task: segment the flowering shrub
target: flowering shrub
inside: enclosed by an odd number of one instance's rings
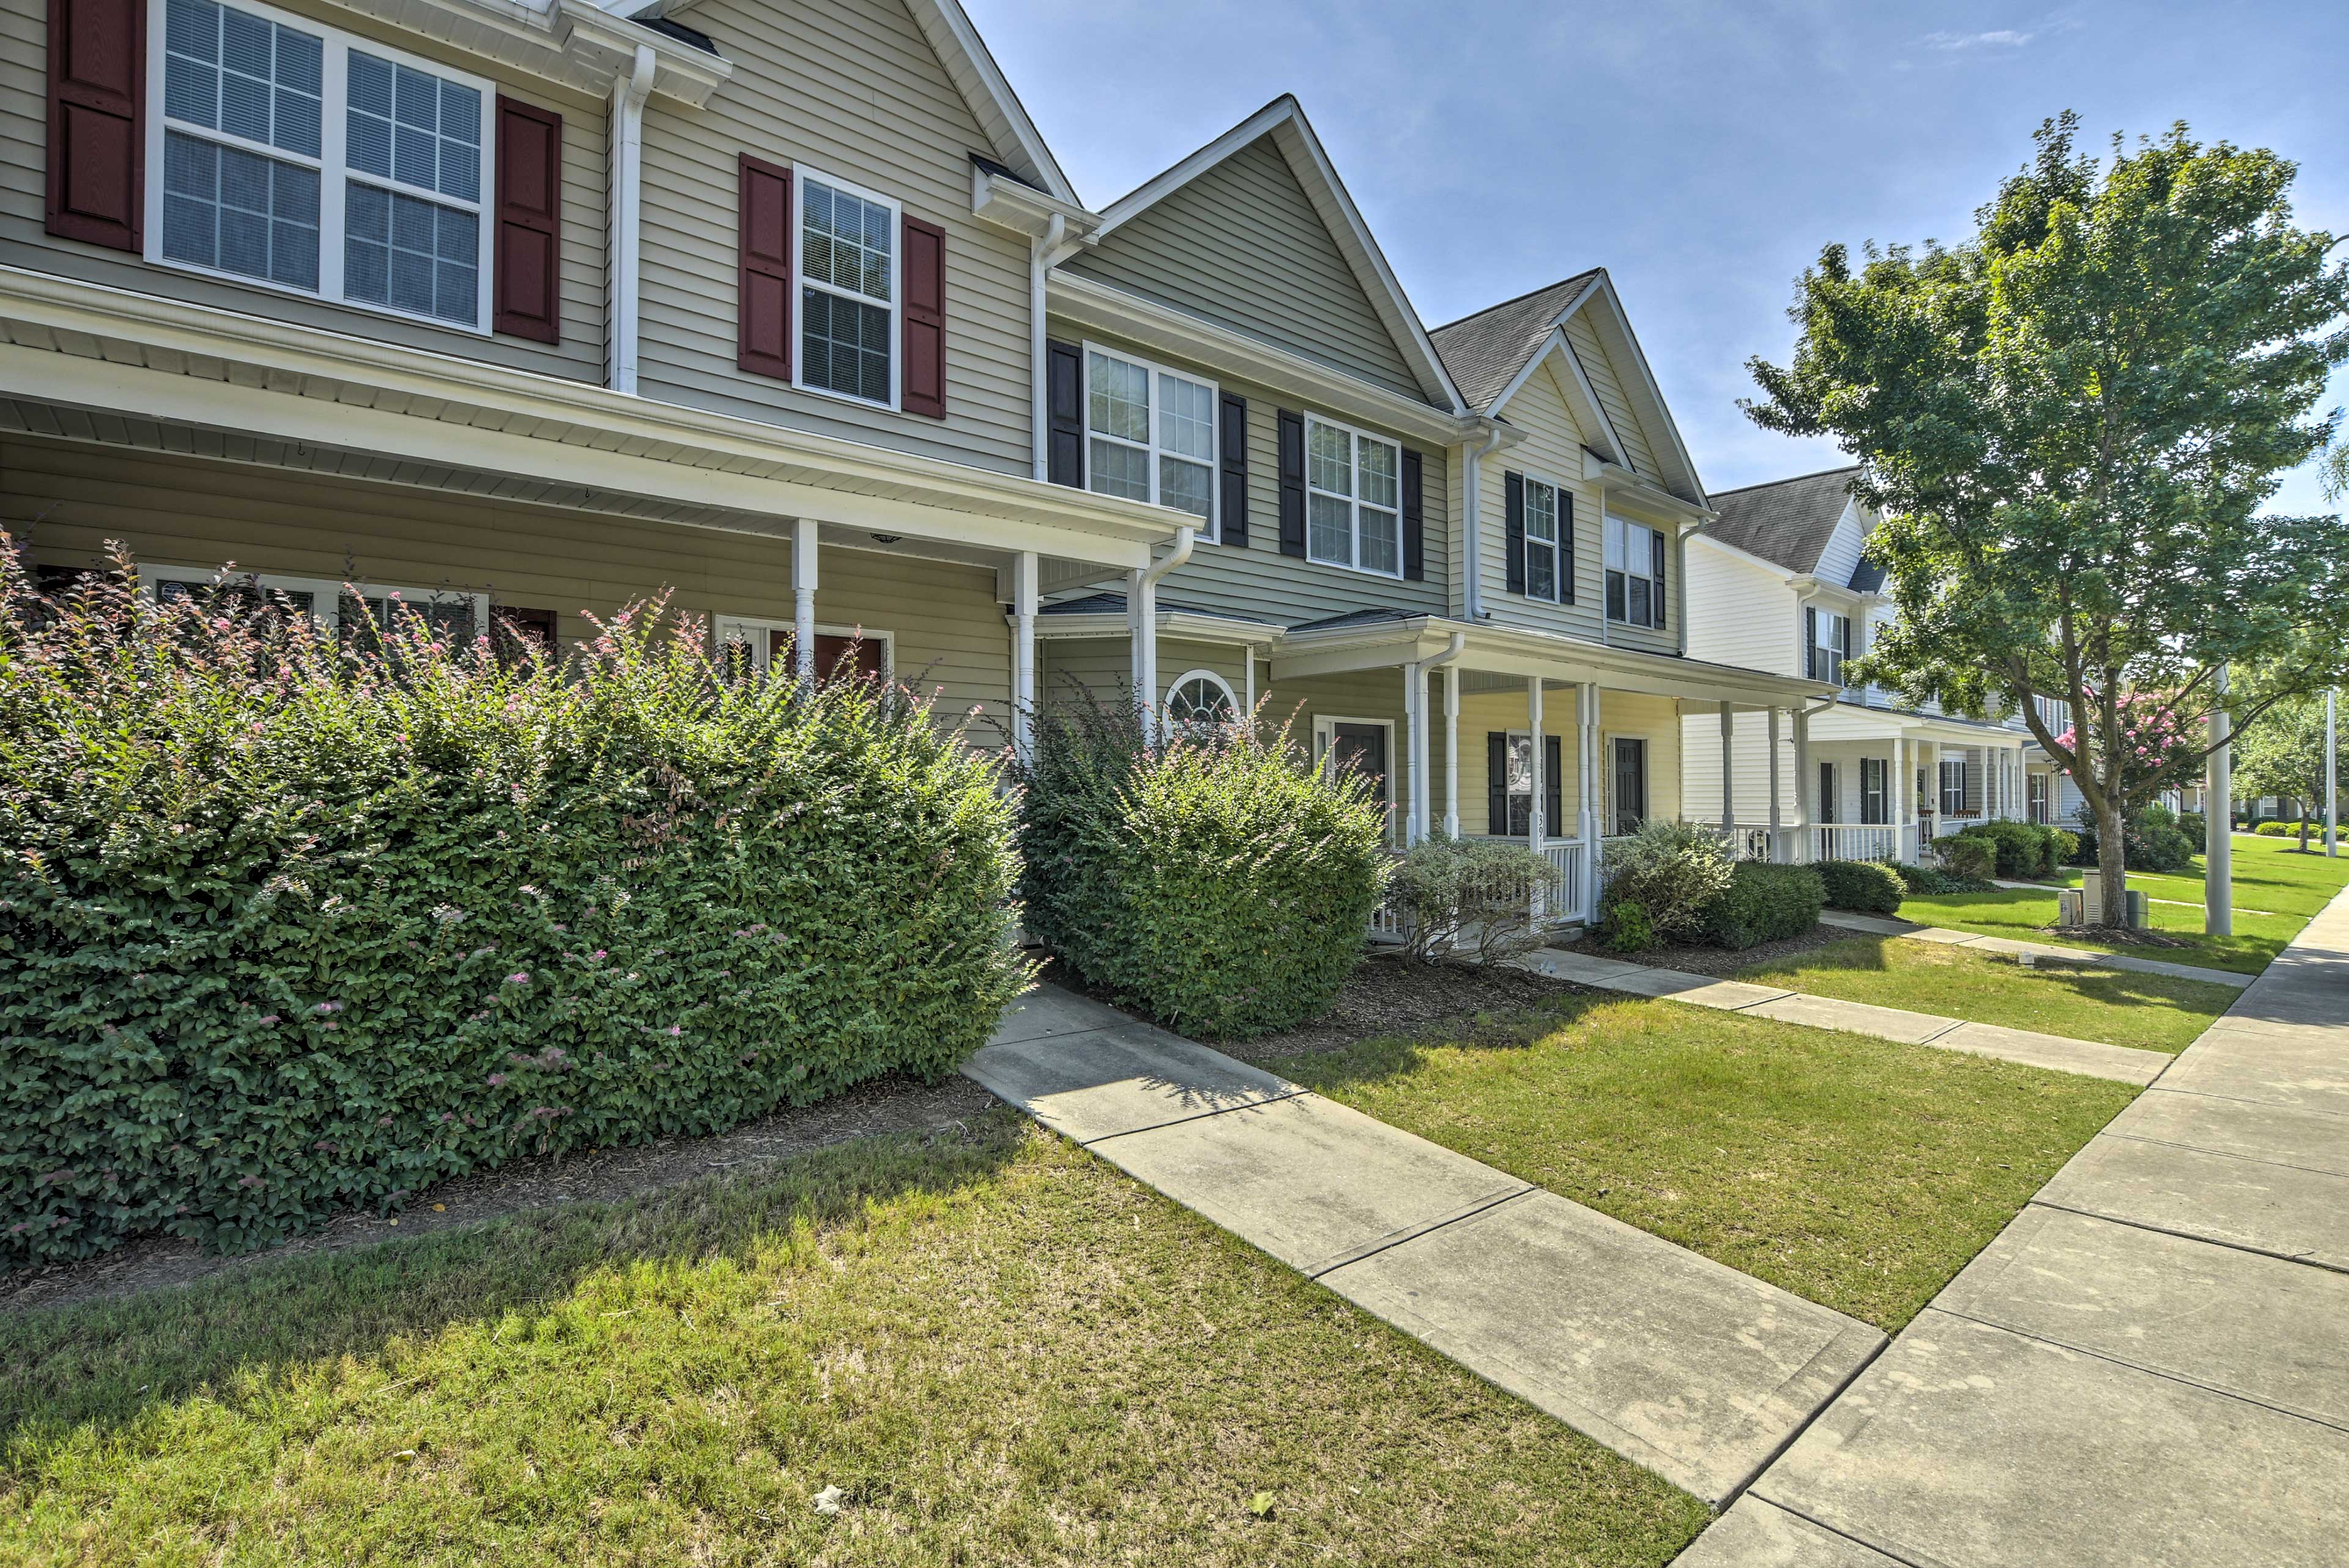
[[[1333,779],[1288,745],[1261,742],[1251,723],[1145,744],[1135,712],[1083,701],[1041,716],[1026,784],[1020,836],[1027,929],[1083,981],[1175,1029],[1216,1039],[1243,1038],[1293,1026],[1329,1006],[1360,959],[1387,879],[1382,810],[1368,780],[1350,774]]]
[[[710,1132],[891,1071],[942,1075],[983,1043],[1025,971],[1009,944],[1010,813],[991,763],[941,733],[910,695],[851,683],[803,696],[788,683],[721,680],[690,621],[664,635],[660,603],[624,611],[566,668],[440,646],[414,616],[378,650],[338,649],[305,616],[230,591],[160,604],[139,597],[128,565],[54,607],[36,600],[0,545],[0,1258],[14,1263],[81,1257],[155,1231],[240,1251],[298,1231],[347,1204],[393,1209],[429,1183],[518,1156]]]
[[[2178,784],[2200,749],[2193,722],[2178,714],[2167,697],[2154,692],[2122,697],[2120,703],[2120,798],[2131,807],[2150,800],[2158,789]],[[2076,728],[2068,728],[2055,738],[2061,745],[2076,753],[2079,743]],[[2101,735],[2095,735],[2095,749],[2102,753]]]

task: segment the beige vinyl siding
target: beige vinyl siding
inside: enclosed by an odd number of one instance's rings
[[[1721,748],[1718,713],[1691,713],[1681,717],[1682,804],[1692,822],[1717,824],[1721,811]],[[1746,825],[1767,825],[1769,794],[1767,716],[1757,711],[1735,714],[1732,753],[1733,773],[1732,786],[1737,822]],[[1782,714],[1779,722],[1779,790],[1782,826],[1795,826],[1797,797],[1791,716]],[[1816,742],[1812,748],[1814,768],[1822,757],[1822,748]]]
[[[1270,133],[1125,223],[1099,244],[1066,264],[1068,270],[1172,305],[1414,398],[1424,394],[1406,358]]]
[[[544,84],[507,77],[474,57],[319,0],[270,0],[279,8],[494,81],[500,93],[562,114],[564,126],[560,339],[556,346],[510,337],[489,337],[153,265],[128,254],[44,234],[47,127],[46,0],[0,0],[0,262],[157,296],[457,356],[528,371],[598,383],[605,379],[605,109],[596,99],[548,92]],[[150,27],[150,48],[160,48],[160,37]],[[150,159],[146,178],[161,177]]]
[[[1399,667],[1344,674],[1299,679],[1278,682],[1266,692],[1262,710],[1265,730],[1311,755],[1317,719],[1326,717],[1382,722],[1390,726],[1389,772],[1381,786],[1384,802],[1390,806],[1389,840],[1399,844],[1408,788],[1409,735],[1403,711],[1403,679]],[[1443,810],[1441,796],[1444,770],[1440,722],[1432,732],[1432,787],[1436,800],[1430,820],[1440,822]]]
[[[1463,692],[1459,722],[1461,803],[1460,818],[1463,836],[1495,835],[1506,826],[1490,822],[1490,735],[1528,732],[1527,691],[1506,691]],[[1561,822],[1545,824],[1550,837],[1576,836],[1582,791],[1578,771],[1578,741],[1576,691],[1570,686],[1549,686],[1544,691],[1543,733],[1560,738]],[[1437,747],[1441,746],[1442,720],[1439,707]]]
[[[1286,626],[1377,607],[1441,616],[1450,599],[1446,585],[1447,540],[1452,531],[1446,452],[1349,419],[1336,421],[1392,439],[1421,456],[1426,578],[1416,582],[1377,576],[1279,553],[1278,413],[1284,408],[1302,413],[1320,412],[1299,400],[1061,321],[1050,325],[1053,339],[1120,352],[1216,383],[1222,392],[1244,398],[1247,404],[1249,519],[1246,548],[1200,542],[1190,562],[1162,581],[1157,593],[1162,604],[1186,606]]]
[[[595,635],[585,612],[605,615],[667,587],[675,611],[702,616],[740,615],[789,623],[793,614],[790,544],[779,538],[672,525],[233,462],[22,439],[0,441],[0,520],[47,565],[92,566],[110,540],[121,540],[142,563],[212,568],[231,560],[242,570],[490,595],[492,604],[556,609],[566,645]],[[975,744],[996,745],[1009,706],[1011,643],[990,569],[833,547],[823,555],[815,613],[820,623],[893,632],[896,676],[926,693],[937,688],[940,722],[961,726]],[[980,721],[965,722],[974,704],[986,708]]]
[[[1687,648],[1690,658],[1785,675],[1802,674],[1801,620],[1795,593],[1782,574],[1758,566],[1702,539],[1691,539],[1683,548]]]
[[[1605,414],[1621,441],[1635,470],[1651,480],[1659,480],[1661,472],[1653,448],[1625,392],[1623,380],[1588,316],[1578,311],[1565,325],[1568,338]]]
[[[1131,689],[1131,645],[1124,638],[1039,639],[1040,698],[1048,705],[1084,701],[1076,689],[1080,685],[1094,699],[1110,704],[1123,699]],[[1247,650],[1243,645],[1162,637],[1158,645],[1157,669],[1163,698],[1180,678],[1195,670],[1206,670],[1220,677],[1231,689],[1237,704],[1247,701]]]
[[[1012,472],[1031,469],[1028,251],[1021,241],[980,226],[970,213],[971,152],[989,147],[975,118],[899,0],[708,0],[691,12],[691,26],[711,36],[735,73],[698,111],[649,103],[644,121],[643,284],[638,386],[649,397]],[[878,409],[738,370],[738,155],[746,152],[772,163],[807,168],[899,201],[906,215],[939,225],[947,234],[947,419],[939,421]]]

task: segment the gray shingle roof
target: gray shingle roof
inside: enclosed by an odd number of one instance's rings
[[[1849,499],[1849,484],[1858,466],[1849,466],[1713,494],[1709,497],[1719,516],[1702,530],[1702,535],[1799,574],[1813,573]]]
[[[1471,409],[1486,411],[1545,342],[1559,318],[1600,275],[1601,269],[1594,268],[1432,330],[1430,335],[1448,373]]]

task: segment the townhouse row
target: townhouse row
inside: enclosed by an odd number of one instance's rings
[[[1282,98],[1105,208],[1081,202],[956,0],[0,0],[0,518],[46,573],[83,569],[119,539],[158,592],[188,592],[228,563],[329,618],[386,615],[394,592],[459,626],[564,644],[590,634],[588,618],[663,587],[752,664],[830,671],[841,659],[926,689],[975,744],[1022,744],[1037,705],[1078,691],[1140,694],[1167,723],[1247,713],[1379,778],[1401,846],[1433,830],[1526,839],[1563,873],[1562,916],[1588,912],[1603,841],[1655,816],[1717,823],[1744,854],[1900,853],[1967,815],[2061,811],[2018,730],[1896,711],[1838,678],[1883,603],[1858,556],[1862,524],[1836,475],[1709,497],[1605,270],[1588,270],[1439,328],[1423,325],[1296,101]]]

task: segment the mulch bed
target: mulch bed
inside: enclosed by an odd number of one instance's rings
[[[444,1183],[394,1217],[357,1211],[340,1216],[309,1234],[257,1252],[227,1258],[206,1254],[193,1241],[174,1238],[143,1237],[101,1257],[0,1277],[0,1312],[55,1306],[184,1283],[295,1255],[332,1251],[433,1231],[565,1202],[620,1199],[708,1175],[765,1164],[835,1143],[878,1134],[940,1130],[1000,1104],[974,1082],[957,1075],[934,1085],[896,1077],[875,1080],[827,1101],[778,1113],[721,1135],[523,1160]]]
[[[2151,929],[2135,929],[2117,928],[2051,926],[2038,927],[2038,932],[2060,944],[2073,940],[2086,939],[2107,943],[2116,947],[2137,947],[2158,950],[2176,950],[2196,948],[2199,944],[2195,940]]]
[[[1634,953],[1616,953],[1588,935],[1568,947],[1568,951],[1719,978],[1729,976],[1746,967],[1799,954],[1841,941],[1865,937],[1868,933],[1820,924],[1801,935],[1736,950],[1704,945],[1666,945]]]
[[[1377,954],[1361,962],[1330,1010],[1310,1023],[1287,1033],[1241,1043],[1230,1049],[1257,1060],[1340,1050],[1371,1036],[1408,1033],[1438,1021],[1500,1011],[1516,1012],[1550,1003],[1563,997],[1596,994],[1571,982],[1512,968],[1482,968],[1448,962],[1417,963],[1392,954]]]

